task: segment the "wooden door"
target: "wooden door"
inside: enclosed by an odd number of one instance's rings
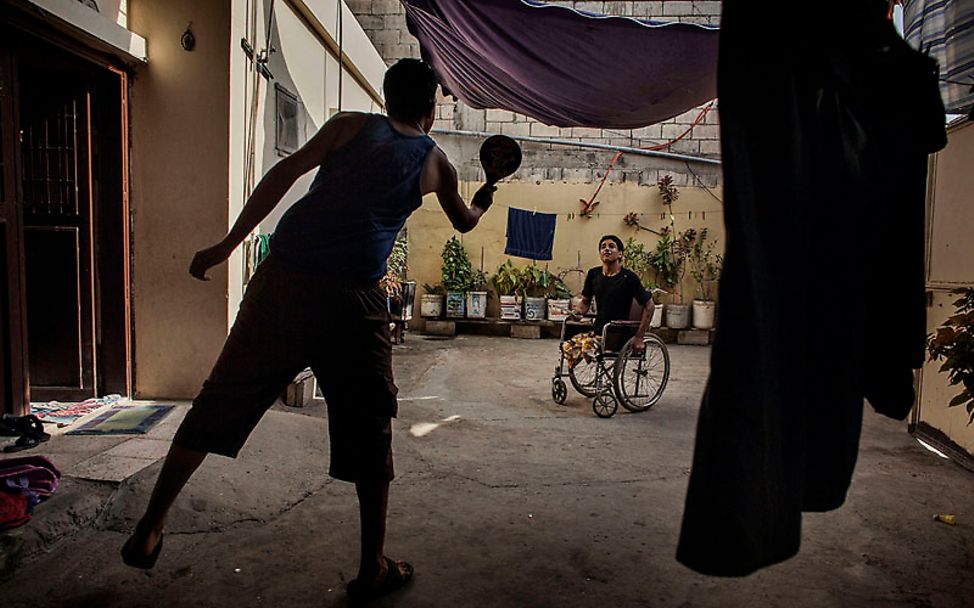
[[[93,246],[92,242],[93,206],[91,170],[91,145],[92,87],[89,71],[59,58],[25,53],[20,56],[18,88],[20,103],[20,151],[25,289],[26,293],[28,362],[31,400],[77,400],[96,395],[97,365],[95,348]]]
[[[0,345],[0,396],[4,400],[0,412],[21,415],[29,410],[29,399],[27,395],[25,337],[23,329],[24,308],[23,293],[23,254],[21,237],[22,229],[18,192],[16,90],[15,64],[10,49],[0,46],[0,294]]]

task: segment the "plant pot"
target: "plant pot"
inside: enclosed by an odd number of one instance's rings
[[[651,328],[658,328],[662,326],[664,306],[663,304],[655,304],[653,314],[651,318],[650,325]]]
[[[690,305],[684,304],[668,304],[665,308],[665,321],[666,327],[673,329],[683,329],[689,327]]]
[[[464,298],[464,293],[462,292],[448,291],[446,295],[446,302],[445,309],[447,318],[463,318],[465,313]]]
[[[545,317],[546,299],[543,297],[525,297],[524,310],[525,321],[542,321]]]
[[[486,291],[472,291],[466,293],[466,316],[469,318],[485,318],[488,298]]]
[[[443,296],[438,294],[423,294],[421,298],[421,304],[420,311],[422,317],[437,319],[442,315],[443,305]]]
[[[547,320],[560,322],[565,320],[569,316],[571,309],[571,299],[549,299],[547,302]]]
[[[693,327],[697,329],[708,330],[714,326],[715,310],[715,302],[707,300],[694,300],[692,305],[693,307]]]
[[[498,298],[500,299],[501,319],[506,320],[521,320],[521,298],[513,295],[502,295]]]

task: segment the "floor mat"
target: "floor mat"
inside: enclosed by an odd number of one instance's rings
[[[98,398],[93,398],[78,402],[66,402],[52,401],[44,403],[31,403],[31,412],[46,423],[56,423],[59,428],[66,426],[97,409],[107,405],[113,405],[121,399],[121,395],[109,395]]]
[[[113,408],[97,416],[77,429],[67,431],[66,435],[104,435],[127,434],[143,434],[168,414],[175,407],[171,405],[144,405]]]

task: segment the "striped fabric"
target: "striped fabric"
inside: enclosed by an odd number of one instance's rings
[[[904,10],[904,36],[913,47],[927,53],[939,62],[940,68],[942,96],[948,113],[967,113],[974,102],[974,3],[970,0],[905,0],[903,4]]]

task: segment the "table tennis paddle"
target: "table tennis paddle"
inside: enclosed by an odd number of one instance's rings
[[[487,183],[491,185],[514,173],[520,165],[522,158],[521,148],[515,140],[507,136],[501,135],[493,135],[485,140],[481,146],[479,154],[481,163],[484,169]]]

